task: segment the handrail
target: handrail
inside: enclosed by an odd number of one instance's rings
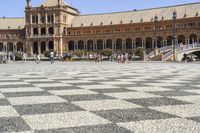
[[[190,44],[181,46],[176,48],[177,50],[177,54],[181,53],[186,50],[190,50],[196,48],[200,48],[200,43],[193,43],[195,44]],[[173,50],[169,50],[171,51],[167,53],[163,56],[163,61],[165,61],[172,57],[173,55]]]

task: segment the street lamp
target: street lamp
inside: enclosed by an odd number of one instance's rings
[[[155,26],[155,47],[157,50],[157,29],[158,17],[156,14],[154,18]]]
[[[176,61],[176,42],[177,44],[176,37],[176,21],[177,17],[177,13],[174,9],[173,16],[173,22],[174,26],[173,33],[173,60]]]

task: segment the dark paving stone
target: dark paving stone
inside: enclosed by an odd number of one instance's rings
[[[21,105],[13,106],[17,111],[19,114],[24,115],[31,115],[38,114],[55,113],[68,112],[79,111],[83,111],[85,110],[73,104],[69,103],[51,103],[49,104],[43,104],[27,105]]]
[[[5,97],[19,97],[32,96],[46,96],[53,95],[51,93],[44,91],[38,91],[36,92],[22,92],[8,93],[3,93]]]
[[[2,80],[4,81],[0,81],[0,83],[5,82],[23,82],[20,80]]]
[[[74,86],[66,86],[62,87],[40,87],[41,89],[49,91],[52,90],[71,90],[78,89],[82,89],[82,88]]]
[[[200,116],[195,117],[187,118],[189,119],[197,122],[200,123]]]
[[[91,91],[102,93],[109,93],[122,92],[136,92],[134,90],[130,90],[123,88],[113,88],[109,89],[92,89]]]
[[[92,113],[93,113],[108,120],[114,122],[112,123],[122,122],[126,122],[137,121],[144,120],[161,119],[173,118],[177,117],[166,113],[164,113],[154,110],[146,108],[138,108],[136,109],[126,109],[114,110],[98,111],[92,111]]]
[[[16,85],[12,85],[12,81],[10,85],[1,85],[0,88],[15,88],[28,87],[35,87],[33,85],[29,84]]]
[[[161,106],[174,105],[178,105],[191,104],[189,103],[178,100],[169,98],[162,97],[160,98],[152,98],[136,99],[130,99],[126,100],[126,101],[136,104],[146,107],[155,106]]]
[[[3,98],[4,99],[0,99],[0,106],[4,106],[11,105],[7,99]]]
[[[3,117],[1,118],[0,119],[0,131],[1,133],[6,132],[19,132],[26,131],[30,131],[31,129],[24,120],[20,117],[11,117],[7,118]]]
[[[194,95],[198,95],[200,94],[186,92],[182,91],[159,91],[155,92],[147,92],[149,93],[162,96],[187,96]]]
[[[31,84],[44,84],[53,83],[57,83],[54,81],[25,81]]]
[[[98,100],[102,100],[111,99],[115,99],[115,98],[101,94],[88,94],[84,95],[79,95],[65,96],[59,96],[66,100],[71,101],[83,101]]]
[[[67,83],[74,86],[88,85],[98,85],[99,84],[100,86],[100,83],[96,82],[84,82],[86,83],[82,82],[80,83],[76,82],[78,83]]]
[[[48,133],[46,132],[51,133],[134,133],[126,129],[113,124],[106,124],[108,125],[103,125],[91,126],[77,127],[69,128],[61,129],[47,130],[39,131],[35,131],[35,133]]]

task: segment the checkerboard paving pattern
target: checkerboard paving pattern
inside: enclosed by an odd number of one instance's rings
[[[106,62],[102,63],[80,62],[69,63],[57,62],[51,66],[47,61],[40,64],[35,64],[32,62],[20,63],[0,65],[0,132],[34,133],[55,132],[78,133],[189,133],[200,133],[200,72],[200,64],[183,64],[161,63],[143,63],[121,64]]]

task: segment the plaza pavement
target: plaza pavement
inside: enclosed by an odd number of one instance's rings
[[[19,63],[13,63],[0,65],[0,132],[49,133],[59,132],[66,133],[157,133],[200,133],[200,64],[168,63],[143,63],[121,64],[106,62],[102,63],[80,62],[64,63],[66,62],[56,62],[53,66],[48,62],[42,62],[40,65],[33,62]]]

